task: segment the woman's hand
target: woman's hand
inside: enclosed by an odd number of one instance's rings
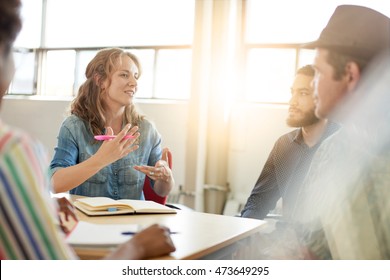
[[[172,171],[169,166],[169,155],[168,157],[169,152],[168,148],[164,148],[162,152],[162,158],[158,161],[156,163],[154,167],[152,166],[134,166],[134,170],[135,169],[143,173],[150,178],[155,181],[161,181],[168,182],[173,179],[172,178]]]
[[[105,140],[99,149],[94,156],[105,166],[120,159],[139,148],[139,146],[134,144],[140,135],[137,125],[131,128],[131,124],[127,124],[122,130],[114,139],[110,140]],[[111,127],[106,127],[106,135],[114,135]],[[123,138],[127,135],[132,135],[134,138],[127,139]]]
[[[155,181],[154,187],[153,189],[155,193],[162,197],[167,196],[170,192],[174,185],[174,181],[172,171],[169,166],[170,164],[170,152],[168,148],[164,148],[162,152],[162,158],[156,162],[155,166],[134,166],[134,170],[135,169],[143,173],[150,178]]]

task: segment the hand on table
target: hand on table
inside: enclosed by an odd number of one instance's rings
[[[163,256],[175,251],[176,249],[170,236],[169,229],[163,226],[155,224],[136,234],[128,241],[123,244],[116,250],[113,253],[106,257],[108,259],[143,259]]]
[[[59,220],[61,228],[65,234],[66,234],[70,233],[78,221],[78,219],[75,213],[75,209],[73,205],[64,197],[60,197],[62,198],[56,198],[59,207],[58,212]]]

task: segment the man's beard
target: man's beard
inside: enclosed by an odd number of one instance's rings
[[[318,116],[317,118],[314,111],[310,111],[312,112],[306,112],[302,118],[287,118],[286,122],[288,126],[293,127],[303,127],[315,124],[315,122],[316,124],[319,120]]]

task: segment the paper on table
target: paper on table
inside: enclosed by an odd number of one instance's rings
[[[79,221],[77,225],[69,235],[66,240],[70,245],[80,247],[108,247],[115,246],[124,242],[132,238],[132,235],[123,235],[122,232],[138,232],[140,228],[138,224],[95,224],[82,221]]]

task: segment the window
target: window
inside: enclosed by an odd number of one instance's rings
[[[182,99],[189,98],[189,93],[187,90],[189,83],[190,85],[191,63],[191,51],[186,49],[178,50],[173,50],[165,49],[158,52],[157,60],[156,79],[156,98],[163,98]]]
[[[286,90],[284,81],[288,81],[292,79],[291,73],[294,73],[295,67],[295,59],[296,53],[294,49],[284,48],[253,48],[249,50],[247,65],[247,81],[246,83],[248,87],[246,98],[248,100],[260,102],[283,102],[289,98],[290,94],[289,90]]]
[[[195,16],[195,3],[202,0],[78,0],[22,0],[24,25],[15,45],[14,55],[17,61],[17,70],[13,81],[9,89],[9,94],[72,97],[76,95],[80,85],[84,80],[84,72],[87,64],[96,52],[103,47],[120,47],[131,50],[139,57],[144,71],[139,81],[138,98],[177,99],[186,99],[190,98],[192,50],[195,19],[201,19],[202,15]],[[301,44],[316,39],[327,22],[337,5],[346,3],[367,6],[390,16],[390,7],[387,0],[329,0],[323,1],[301,0],[276,0],[272,1],[258,0],[243,0],[244,8],[231,13],[231,21],[240,26],[244,26],[244,30],[227,26],[217,26],[218,18],[224,11],[215,10],[220,0],[206,0],[213,1],[213,18],[210,22],[211,30],[217,28],[222,31],[219,35],[228,35],[234,45],[237,40],[244,51],[231,54],[237,57],[225,58],[236,62],[243,71],[236,75],[244,80],[240,86],[245,89],[245,94],[239,93],[248,102],[288,103],[290,84],[297,68],[313,61],[314,51],[299,48]]]
[[[111,0],[107,1],[85,0],[47,0],[47,15],[45,27],[46,31],[44,46],[52,48],[67,47],[81,47],[132,46],[179,45],[188,45],[192,43],[194,12],[194,0]]]
[[[137,94],[138,98],[159,98],[188,99],[190,92],[191,48],[193,37],[194,14],[195,0],[114,0],[106,1],[84,0],[23,0],[22,13],[24,24],[21,32],[15,44],[14,57],[21,62],[16,71],[14,79],[9,89],[9,94],[39,95],[63,97],[72,97],[76,95],[79,87],[85,78],[84,73],[87,64],[99,49],[106,47],[120,47],[132,51],[139,57],[143,70],[143,74],[139,81],[139,90]]]
[[[300,49],[300,44],[316,40],[336,7],[341,4],[352,4],[366,6],[377,10],[389,16],[390,8],[386,0],[357,0],[353,1],[331,0],[322,1],[302,0],[289,1],[285,0],[264,1],[258,0],[246,0],[246,8],[244,44],[246,48],[246,91],[245,100],[252,102],[283,103],[288,102],[291,83],[297,68],[313,62],[315,52],[311,50]]]
[[[21,15],[23,23],[23,27],[14,44],[16,48],[36,48],[40,47],[41,43],[41,38],[42,16],[42,0],[22,0],[22,6]]]
[[[35,71],[34,67],[35,63],[35,52],[27,49],[22,49],[15,48],[13,52],[15,65],[15,74],[12,82],[8,91],[17,94],[21,95],[30,94],[33,92],[35,85]]]
[[[52,95],[62,97],[68,96],[72,96],[73,88],[74,75],[75,55],[76,52],[73,50],[62,50],[60,51],[47,51],[46,58],[46,66],[42,74],[42,80],[46,81],[41,89],[41,95]]]
[[[36,85],[36,65],[35,61],[37,56],[34,49],[40,47],[41,37],[42,13],[42,0],[24,0],[21,12],[21,16],[23,21],[23,27],[14,44],[14,56],[16,71],[12,82],[8,91],[10,93],[23,95],[27,94],[31,94],[34,92]]]

